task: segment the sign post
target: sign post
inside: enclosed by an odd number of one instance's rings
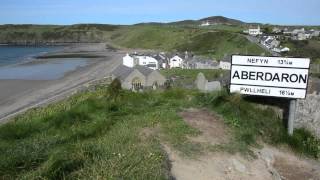
[[[296,104],[296,99],[303,99],[306,97],[309,77],[310,59],[308,58],[296,58],[274,57],[250,56],[233,55],[232,58],[231,69],[230,92],[235,94],[235,92],[246,95],[263,96],[271,97],[290,98],[290,103],[288,125],[288,132],[291,136],[293,133],[293,127]]]
[[[296,106],[296,101],[297,100],[294,99],[290,100],[289,110],[288,125],[288,133],[290,136],[293,135],[294,123],[295,118]]]

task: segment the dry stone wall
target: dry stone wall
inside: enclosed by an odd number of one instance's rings
[[[310,131],[315,135],[320,138],[320,95],[315,93],[311,94],[308,94],[306,99],[304,100],[298,100],[297,103],[294,126],[296,128],[304,128]]]

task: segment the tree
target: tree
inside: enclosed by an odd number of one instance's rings
[[[269,26],[267,26],[263,28],[263,32],[266,34],[272,34],[272,28]]]
[[[120,80],[116,78],[116,80],[115,78],[109,86],[107,90],[107,94],[108,92],[107,96],[109,100],[113,101],[117,101],[117,100],[119,97],[122,89],[121,85],[121,81]]]

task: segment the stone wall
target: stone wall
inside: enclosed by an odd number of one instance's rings
[[[306,99],[304,100],[298,100],[297,103],[297,107],[295,117],[294,127],[297,128],[304,128],[310,131],[315,135],[320,138],[320,95],[315,93],[311,94],[308,94]]]

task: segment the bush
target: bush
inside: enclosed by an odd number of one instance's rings
[[[109,86],[107,90],[108,95],[107,93],[107,95],[108,99],[112,101],[116,101],[119,97],[122,89],[121,85],[121,81],[120,80],[116,78],[116,80],[115,78]]]

